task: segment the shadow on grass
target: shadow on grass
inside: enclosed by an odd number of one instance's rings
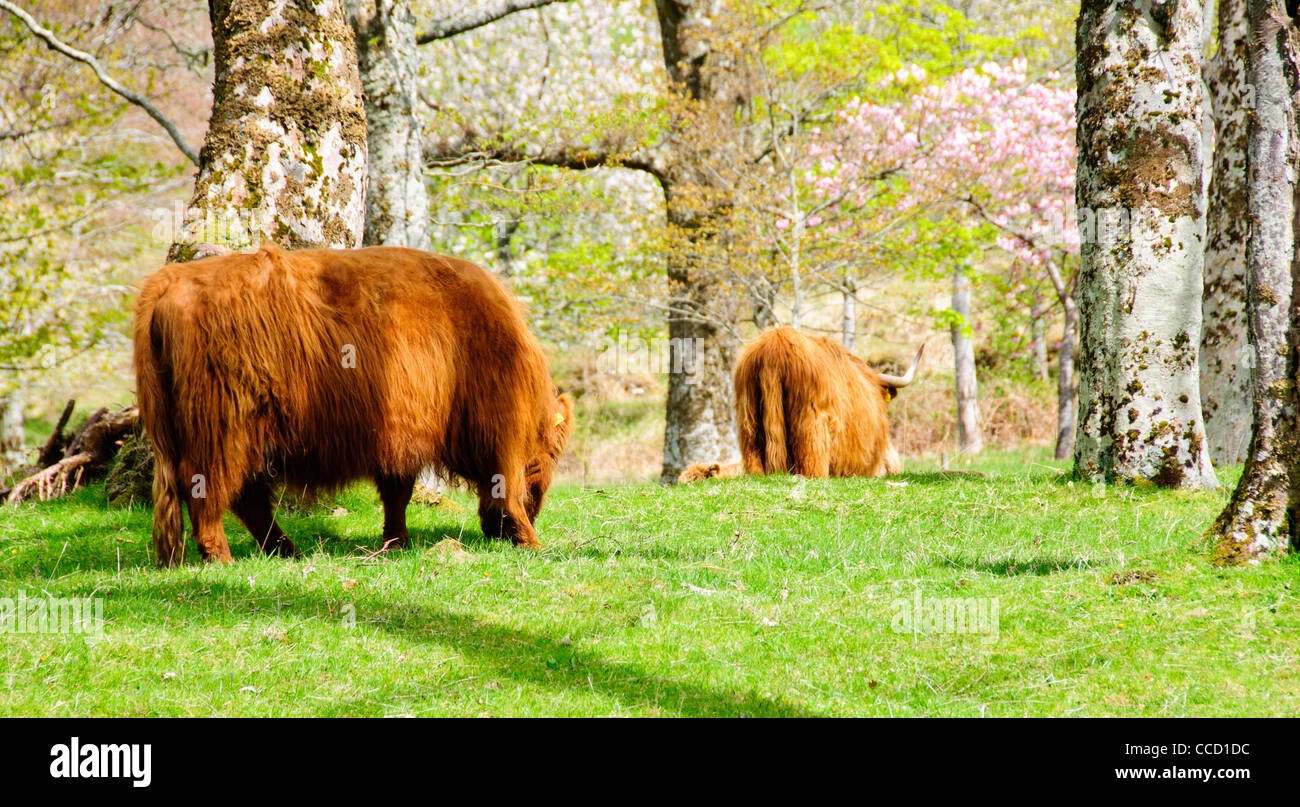
[[[602,694],[622,704],[635,704],[689,717],[720,716],[815,717],[822,716],[783,700],[755,693],[720,690],[688,680],[672,679],[648,673],[635,664],[603,658],[564,640],[491,622],[485,617],[403,603],[360,599],[356,604],[360,624],[411,642],[429,643],[448,648],[486,667],[483,674],[555,690],[584,690]],[[249,590],[222,581],[206,580],[200,594],[168,608],[169,630],[180,620],[190,631],[226,627],[230,621],[275,614],[280,608],[231,608],[231,603],[249,601]],[[341,602],[306,591],[277,589],[261,594],[301,615],[315,613],[323,619],[340,620]],[[124,584],[114,598],[123,606],[133,598],[157,598],[154,581],[141,580]],[[161,625],[161,611],[132,616],[131,624],[149,620]],[[177,608],[189,611],[192,621],[177,613]],[[338,631],[348,631],[339,620]]]
[[[1044,576],[1060,572],[1088,569],[1097,566],[1097,561],[1080,558],[1055,557],[1043,557],[1025,560],[1007,559],[992,561],[969,561],[946,559],[943,564],[952,567],[1009,577],[1028,575]]]
[[[112,516],[92,524],[60,525],[22,536],[25,541],[15,548],[21,554],[10,567],[10,574],[31,579],[42,579],[74,569],[90,572],[112,570],[124,566],[153,565],[152,530],[152,510],[145,508],[112,510],[100,502],[84,503]],[[321,512],[284,513],[278,518],[287,535],[304,555],[318,553],[336,557],[365,557],[378,551],[382,544],[381,527],[382,511],[377,509],[373,530],[346,529]],[[665,546],[651,539],[619,539],[606,535],[588,538],[562,525],[542,525],[540,537],[544,551],[552,549],[560,559],[583,557],[603,561],[613,556],[633,556],[653,560],[681,561],[695,559],[695,555]],[[475,515],[465,522],[451,515],[441,522],[409,526],[410,547],[392,551],[396,559],[409,552],[420,552],[447,538],[455,539],[472,551],[489,551],[510,546],[509,541],[484,535]],[[250,534],[237,519],[227,513],[224,521],[232,556],[236,562],[262,554]],[[185,542],[187,563],[198,563],[198,554],[186,519]],[[561,531],[569,534],[566,544],[557,540]]]

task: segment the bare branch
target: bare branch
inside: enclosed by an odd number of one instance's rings
[[[103,85],[127,101],[141,108],[165,129],[177,147],[192,163],[199,164],[198,153],[185,142],[176,126],[144,97],[127,88],[107,74],[96,58],[90,54],[76,49],[59,40],[54,33],[43,27],[24,10],[5,0],[0,0],[0,9],[7,11],[21,22],[50,48],[73,60],[81,62],[89,66]]]
[[[498,0],[485,7],[472,5],[439,18],[424,32],[417,36],[417,44],[424,44],[453,37],[460,34],[489,24],[517,12],[543,7],[556,2],[569,2],[569,0]]]
[[[1043,251],[1042,246],[1030,235],[1004,224],[988,214],[981,204],[972,196],[967,196],[960,199],[973,208],[979,217],[996,228],[1015,238],[1031,249]],[[1059,298],[1063,304],[1073,295],[1073,287],[1077,281],[1076,275],[1075,283],[1067,284],[1050,257],[1043,264],[1050,280]]]
[[[521,163],[581,170],[605,167],[613,167],[644,171],[664,182],[668,171],[666,160],[658,154],[636,152],[625,154],[606,144],[592,145],[558,143],[526,148],[508,143],[484,143],[470,137],[467,142],[452,148],[429,146],[424,149],[425,164],[442,169],[479,161],[496,161],[502,163]]]

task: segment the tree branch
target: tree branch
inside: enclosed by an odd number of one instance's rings
[[[960,199],[973,208],[978,216],[996,228],[1019,240],[1028,247],[1035,250],[1044,251],[1043,247],[1031,236],[1026,233],[1019,231],[997,220],[988,214],[980,203],[972,196],[965,196]],[[1063,305],[1073,294],[1072,284],[1068,285],[1049,256],[1043,265],[1054,288]]]
[[[0,9],[7,11],[25,25],[31,33],[46,43],[49,48],[58,52],[69,58],[89,66],[103,85],[127,101],[141,108],[165,129],[177,147],[192,163],[199,164],[198,153],[185,142],[176,126],[144,97],[130,90],[107,74],[95,57],[88,53],[75,49],[58,39],[54,33],[43,27],[24,10],[5,0],[0,0]]]
[[[441,17],[432,24],[430,28],[417,36],[417,44],[421,45],[451,37],[489,24],[517,12],[543,7],[556,2],[569,2],[569,0],[497,0],[485,8],[480,6],[471,6]]]
[[[544,144],[534,148],[505,143],[486,143],[471,137],[452,148],[426,145],[423,156],[427,166],[450,167],[483,160],[492,160],[504,163],[522,163],[582,170],[604,167],[624,168],[648,173],[663,183],[667,180],[668,169],[666,157],[654,151],[647,153],[622,153],[615,147],[605,144],[592,146],[564,143]]]

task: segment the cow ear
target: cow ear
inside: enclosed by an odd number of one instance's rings
[[[555,416],[554,430],[559,436],[557,449],[562,451],[573,430],[574,422],[574,400],[568,393],[560,395],[556,399],[558,410]]]

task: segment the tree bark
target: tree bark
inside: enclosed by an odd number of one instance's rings
[[[368,138],[368,175],[377,180],[368,183],[364,244],[429,249],[428,200],[423,170],[422,125],[416,111],[418,67],[415,21],[409,6],[389,0],[348,0],[349,16],[356,37],[358,65],[364,97]]]
[[[970,325],[970,280],[960,268],[954,271],[953,280],[952,309],[962,318],[960,324],[954,324],[950,330],[954,354],[955,384],[959,449],[965,454],[978,454],[983,448],[982,428],[978,400],[978,388],[973,343],[966,332]]]
[[[1067,460],[1073,455],[1077,425],[1078,388],[1075,370],[1078,344],[1079,319],[1078,306],[1073,297],[1065,296],[1062,301],[1064,313],[1063,334],[1058,350],[1058,428],[1054,456],[1056,460]]]
[[[26,457],[23,410],[25,402],[22,387],[17,384],[9,393],[0,398],[0,479],[23,464]]]
[[[1249,124],[1247,202],[1250,225],[1246,253],[1249,336],[1255,357],[1251,374],[1253,429],[1244,472],[1233,497],[1210,531],[1215,541],[1214,561],[1224,565],[1250,563],[1294,545],[1300,530],[1300,423],[1296,380],[1300,371],[1300,185],[1300,131],[1294,99],[1300,91],[1300,31],[1281,0],[1249,0],[1248,76],[1257,101]]]
[[[1255,95],[1247,81],[1246,0],[1220,0],[1218,8],[1219,48],[1205,74],[1213,112],[1214,151],[1207,209],[1207,238],[1205,251],[1203,317],[1200,357],[1202,404],[1208,450],[1213,461],[1219,465],[1243,462],[1250,437],[1250,347],[1247,337],[1246,279],[1247,207],[1246,162],[1247,120]]]
[[[1080,283],[1079,423],[1075,449],[1076,473],[1093,480],[1149,480],[1168,487],[1214,487],[1217,483],[1205,444],[1199,389],[1198,348],[1200,340],[1204,225],[1201,144],[1203,95],[1200,73],[1201,9],[1194,3],[1136,4],[1119,0],[1084,0],[1077,25],[1078,153],[1077,207],[1086,225],[1081,252]]]
[[[668,326],[673,363],[668,379],[662,483],[675,483],[684,467],[696,462],[728,464],[740,461],[732,406],[734,399],[732,371],[738,346],[727,326],[737,321],[737,301],[731,298],[721,276],[721,263],[725,262],[728,198],[711,180],[710,163],[734,143],[735,92],[725,62],[713,49],[714,20],[721,16],[723,4],[718,1],[656,0],[666,67],[673,91],[669,140],[675,144],[667,169],[661,173],[670,228],[676,233],[679,243],[667,251],[667,271],[670,287]],[[679,372],[678,358],[688,350],[694,361],[693,372]]]
[[[1044,320],[1047,312],[1044,307],[1035,306],[1030,313],[1031,319],[1030,323],[1031,335],[1030,355],[1034,377],[1041,381],[1046,381],[1049,377],[1047,340]]]
[[[856,286],[853,280],[849,279],[842,291],[841,334],[843,348],[852,352],[856,338],[856,311],[857,305]]]
[[[190,212],[169,252],[169,261],[185,261],[204,254],[203,243],[241,250],[267,239],[287,248],[328,247],[350,248],[360,245],[364,224],[367,148],[366,120],[359,81],[353,32],[345,17],[342,0],[322,0],[309,11],[290,0],[212,0],[209,7],[213,33],[215,72],[213,113],[202,151]]]

